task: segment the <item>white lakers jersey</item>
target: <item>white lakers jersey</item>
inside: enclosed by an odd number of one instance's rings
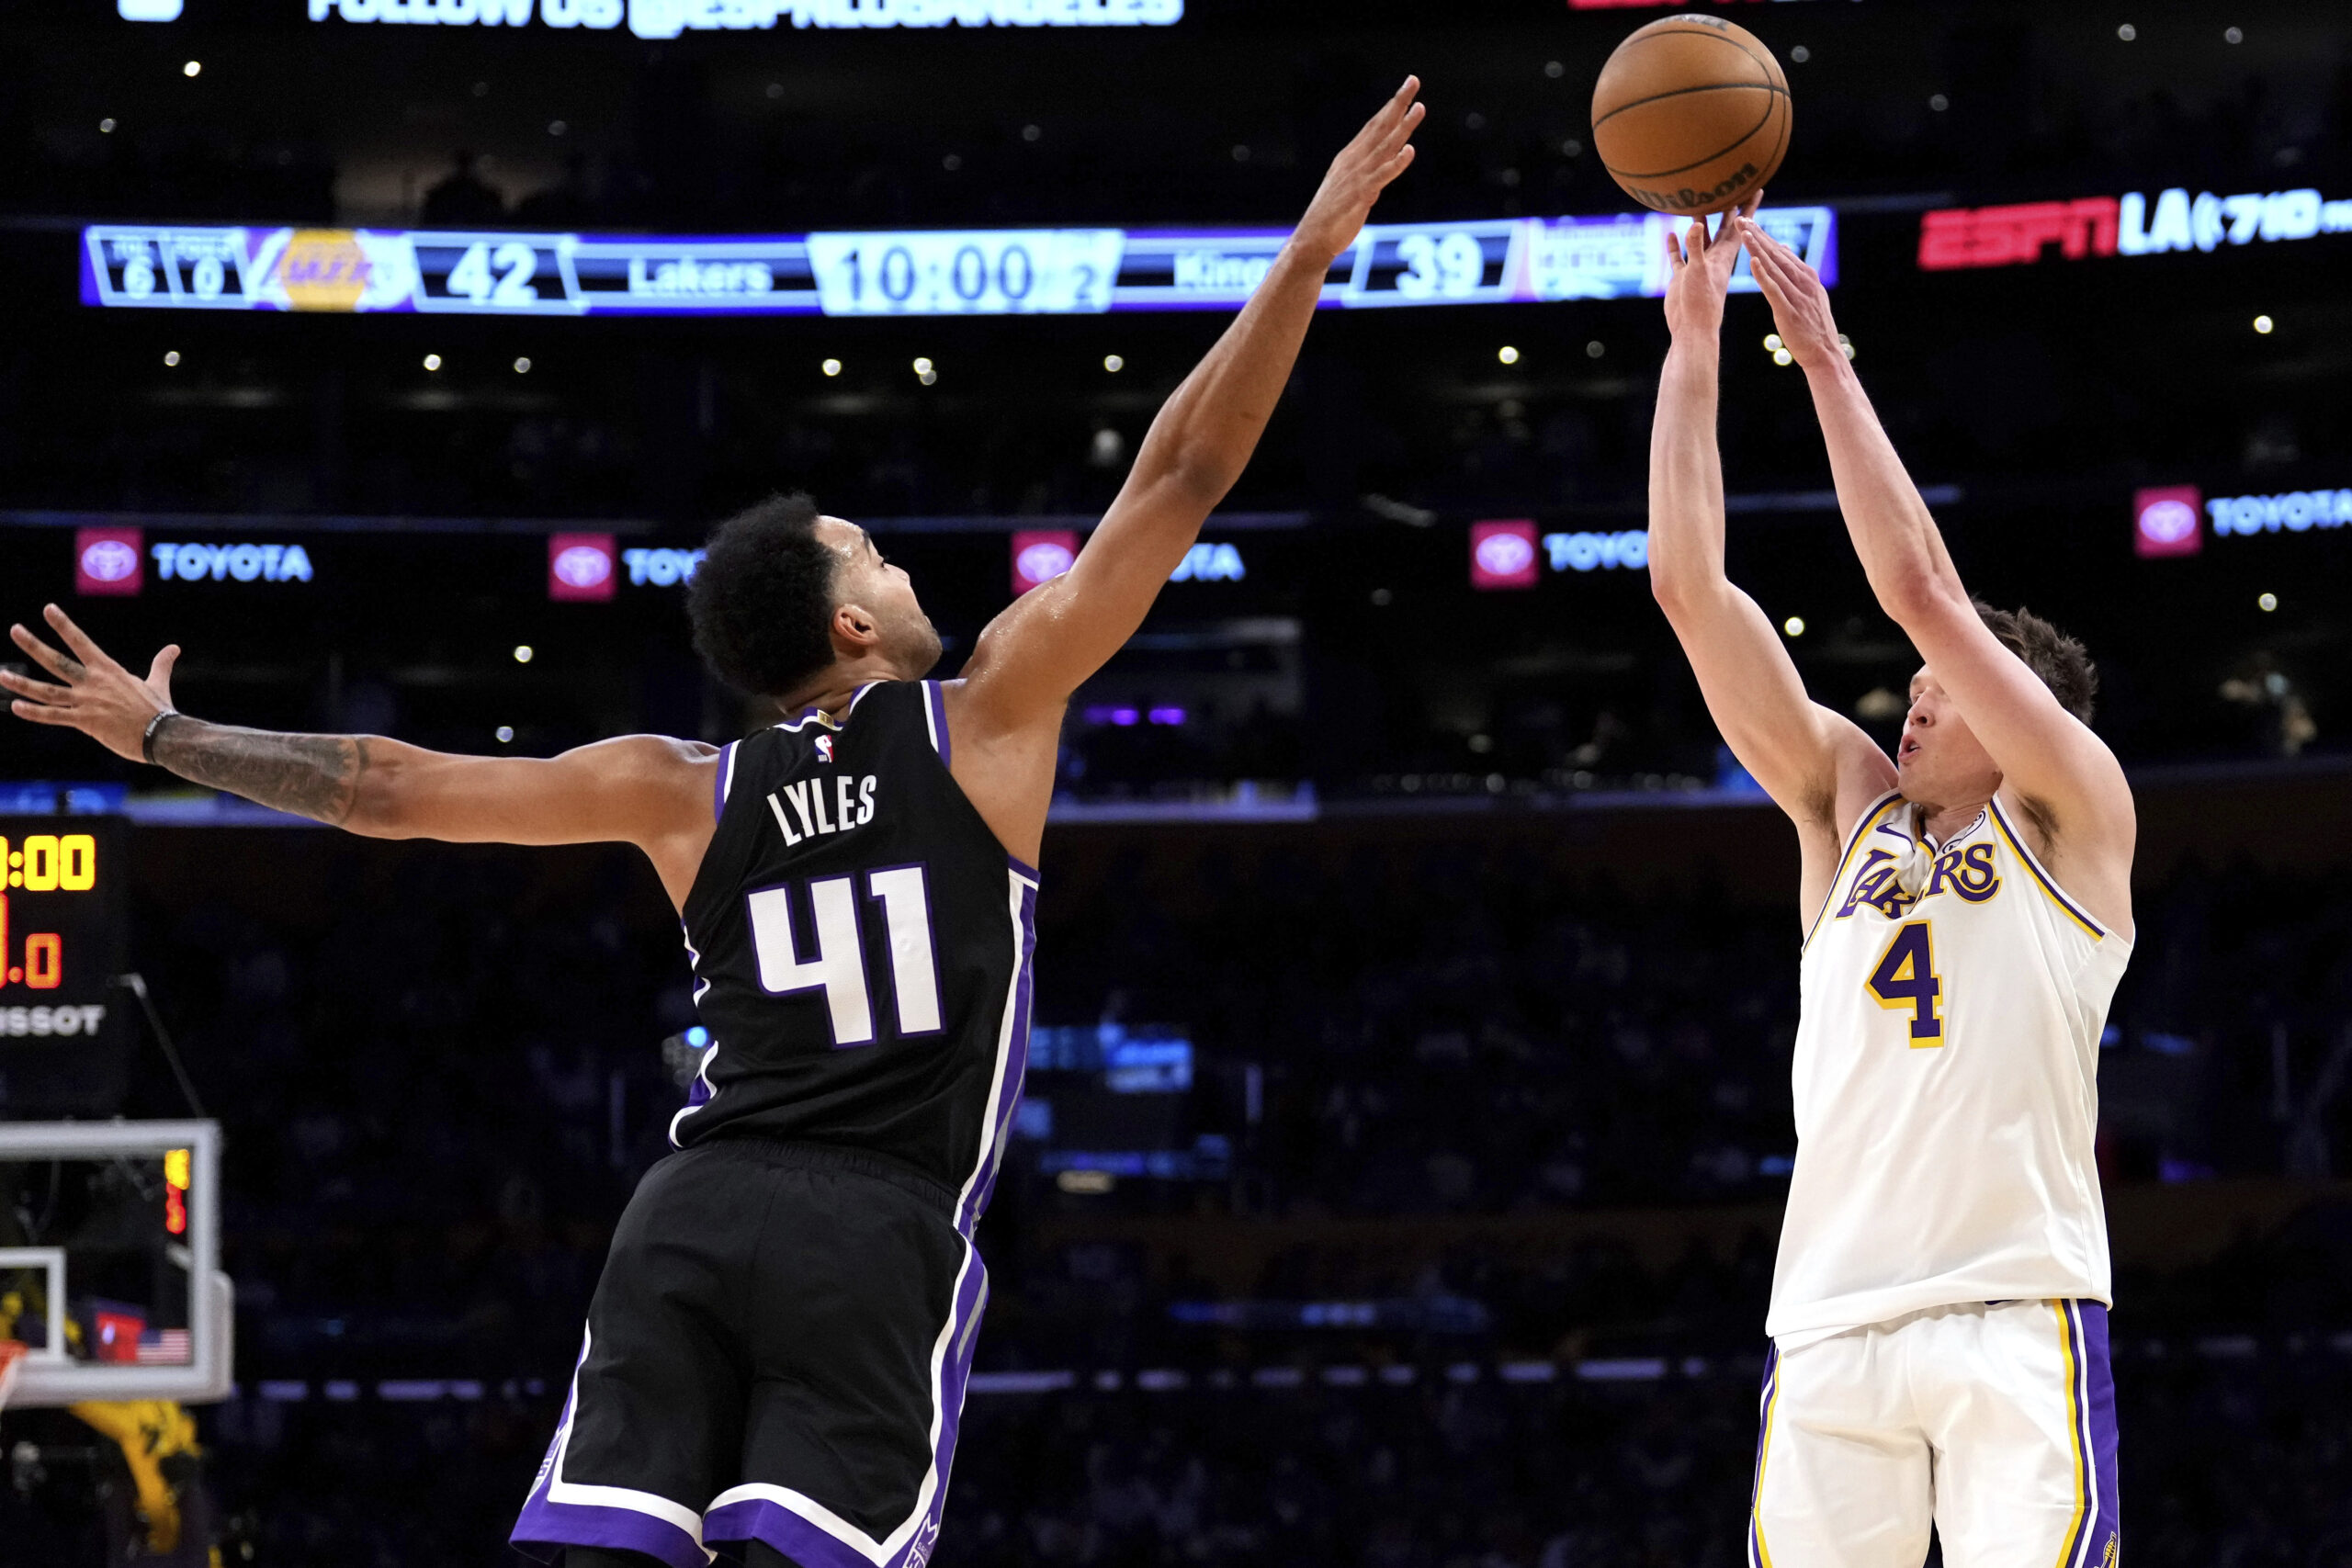
[[[1767,1329],[1778,1340],[1803,1340],[1943,1304],[2027,1298],[2111,1299],[2110,1265],[2094,1152],[2098,1041],[2131,943],[2094,920],[2041,870],[1997,799],[1971,826],[1937,846],[1917,840],[1908,802],[1892,793],[1870,807],[1854,830],[1804,950],[1793,1085],[1798,1145]]]

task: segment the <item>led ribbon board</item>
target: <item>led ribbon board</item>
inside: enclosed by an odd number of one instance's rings
[[[482,315],[728,315],[923,316],[1232,310],[1244,303],[1272,265],[1290,231],[1269,229],[1152,231],[1094,229],[834,232],[765,237],[675,238],[501,232],[96,225],[83,231],[81,289],[85,304],[121,308],[413,312]],[[1363,309],[1660,296],[1665,287],[1663,236],[1678,219],[1650,214],[1368,226],[1328,272],[1319,304],[1327,308]],[[1784,208],[1763,212],[1762,224],[1836,283],[1836,219],[1829,208]],[[1753,291],[1744,254],[1731,287]]]

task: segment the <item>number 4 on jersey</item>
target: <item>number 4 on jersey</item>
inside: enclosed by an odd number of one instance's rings
[[[1932,952],[1931,922],[1924,920],[1905,923],[1894,935],[1865,984],[1881,1009],[1913,1009],[1909,1030],[1914,1049],[1939,1046],[1943,1043],[1943,1022],[1937,1009],[1941,993],[1941,979],[1935,972]]]
[[[818,989],[826,996],[835,1049],[869,1044],[876,1040],[854,876],[816,878],[806,886],[812,918],[815,956],[801,959],[794,929],[793,886],[764,887],[749,895],[748,908],[762,988],[777,997]],[[936,1033],[944,1027],[925,877],[920,864],[870,871],[865,876],[866,897],[881,904],[888,938],[890,976],[899,1038]]]

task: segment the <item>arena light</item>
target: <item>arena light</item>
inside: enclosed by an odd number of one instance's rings
[[[111,134],[117,127],[117,120],[111,117],[107,117],[101,119],[98,129],[102,134]]]
[[[828,357],[821,362],[820,368],[822,374],[828,378],[836,378],[842,373],[842,362],[837,358]]]
[[[1790,616],[1784,622],[1781,628],[1785,636],[1792,639],[1802,637],[1806,632],[1806,623],[1802,616]]]
[[[188,60],[182,68],[185,77],[194,78],[200,74],[202,68],[201,62],[195,60]]]
[[[2265,592],[2258,595],[2256,602],[2258,608],[2265,613],[2275,612],[2278,606],[2278,599],[2274,592]]]
[[[531,645],[517,645],[513,650],[513,659],[519,664],[529,664],[535,657],[535,650]]]
[[[2275,325],[2273,319],[2266,314],[2256,316],[2253,322],[2253,329],[2257,334],[2268,335],[2274,331]]]
[[[423,367],[427,372],[436,372],[442,367],[443,360],[439,354],[428,353],[422,361]]]
[[[1115,354],[1105,355],[1102,363],[1102,368],[1109,373],[1118,373],[1124,369],[1125,363],[1122,355]]]
[[[1521,355],[1516,346],[1506,344],[1498,348],[1497,357],[1500,363],[1507,366],[1516,364]]]
[[[928,375],[934,370],[933,363],[929,357],[918,356],[912,362],[913,372],[920,378]]]
[[[1600,340],[1589,340],[1586,345],[1585,351],[1589,358],[1597,360],[1602,357],[1606,351],[1605,345]]]
[[[168,367],[176,367],[181,362],[181,356],[177,350],[171,350],[165,352],[163,357],[164,364]]]
[[[502,725],[495,729],[494,735],[497,741],[502,744],[511,743],[515,736],[513,727]]]
[[[526,356],[519,356],[513,361],[513,371],[517,374],[528,374],[532,367],[532,360]]]

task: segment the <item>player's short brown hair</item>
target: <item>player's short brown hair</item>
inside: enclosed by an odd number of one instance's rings
[[[1973,604],[1986,627],[2049,687],[2063,707],[2087,725],[2092,719],[2098,682],[2098,671],[2083,643],[2027,609],[2001,610],[1976,600]]]

